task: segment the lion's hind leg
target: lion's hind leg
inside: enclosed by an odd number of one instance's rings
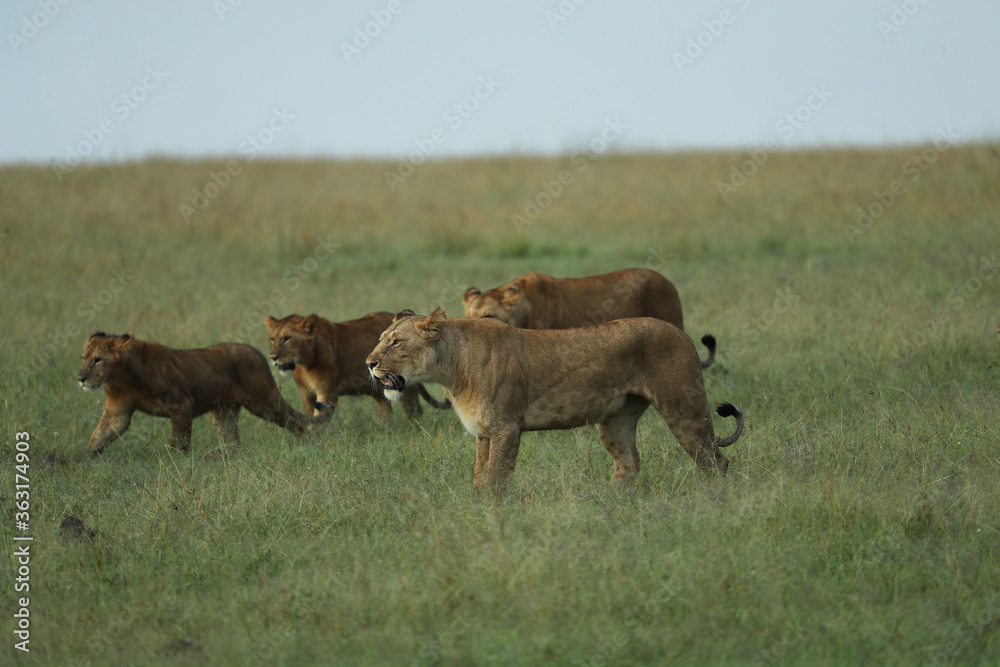
[[[288,430],[296,436],[304,435],[312,418],[307,417],[290,406],[281,394],[276,385],[268,388],[267,398],[258,401],[250,400],[241,400],[240,404],[252,414],[257,417],[275,424]]]
[[[724,475],[728,467],[728,460],[717,446],[711,415],[703,386],[683,393],[676,400],[660,402],[654,396],[653,405],[665,420],[676,439],[701,470],[707,474],[715,468]]]
[[[239,447],[241,444],[239,433],[238,419],[241,408],[240,404],[227,404],[221,406],[217,409],[210,412],[214,424],[221,444],[224,448],[229,447]]]
[[[641,469],[640,457],[636,446],[636,432],[638,421],[649,405],[648,401],[638,396],[630,395],[621,409],[604,421],[596,424],[598,433],[604,445],[613,458],[615,466],[612,481],[631,481]]]

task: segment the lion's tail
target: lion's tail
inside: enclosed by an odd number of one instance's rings
[[[449,409],[452,407],[450,402],[447,398],[442,402],[437,400],[429,393],[425,387],[421,384],[420,389],[420,396],[427,402],[434,407],[441,410]]]
[[[736,417],[736,426],[734,432],[729,436],[725,438],[717,438],[717,447],[728,447],[737,441],[741,435],[744,429],[744,417],[742,412],[736,407],[729,403],[723,403],[717,407],[717,414],[723,417]]]
[[[707,359],[701,361],[701,366],[703,369],[709,367],[714,363],[716,354],[716,340],[714,336],[710,334],[706,334],[701,339],[702,344],[706,346],[709,351],[709,355]]]

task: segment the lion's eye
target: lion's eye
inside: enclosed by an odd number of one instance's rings
[[[102,362],[103,360],[102,358],[98,357],[94,359],[94,363],[97,364]]]
[[[402,341],[399,339],[395,339],[391,342],[390,346],[392,347],[396,347],[401,344]]]
[[[496,317],[495,316],[491,314],[488,314],[483,316],[484,319],[496,319]]]
[[[286,343],[290,340],[290,336],[286,336],[283,336],[281,340],[282,343]]]

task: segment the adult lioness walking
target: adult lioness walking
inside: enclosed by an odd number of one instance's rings
[[[484,293],[475,287],[468,288],[463,297],[466,318],[496,318],[511,326],[530,329],[561,329],[594,325],[621,318],[652,317],[671,323],[683,331],[684,327],[681,304],[677,290],[673,283],[657,272],[647,269],[624,269],[607,274],[580,278],[557,279],[539,272],[532,272]],[[709,367],[715,360],[716,344],[715,337],[708,333],[700,341],[709,349],[709,357],[700,363],[703,368]]]
[[[593,422],[615,465],[613,479],[630,480],[642,467],[635,442],[637,422],[650,404],[663,416],[675,437],[701,469],[725,472],[729,462],[720,450],[738,440],[744,425],[742,413],[728,402],[718,407],[718,415],[736,417],[735,433],[722,440],[715,436],[698,356],[690,337],[673,325],[653,318],[630,318],[589,327],[560,330],[528,330],[514,328],[490,319],[448,319],[440,307],[427,318],[402,310],[383,334],[367,361],[371,375],[383,384],[387,398],[396,401],[410,382],[436,382],[444,386],[465,428],[477,438],[474,486],[479,489],[485,481],[500,489],[514,467],[523,431],[572,428]]]
[[[236,343],[224,343],[202,349],[171,349],[159,343],[136,340],[131,334],[116,336],[97,331],[84,343],[82,366],[77,376],[81,389],[90,390],[105,386],[105,403],[102,416],[89,442],[88,451],[98,453],[128,430],[133,413],[138,411],[155,416],[170,418],[172,425],[170,445],[185,451],[189,448],[193,418],[210,413],[223,446],[239,446],[238,416],[242,407],[261,418],[301,435],[311,426],[328,422],[332,412],[325,406],[317,404],[318,416],[308,417],[294,410],[282,397],[263,354],[252,346]]]

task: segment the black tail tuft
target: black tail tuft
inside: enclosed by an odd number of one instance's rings
[[[744,426],[744,418],[742,412],[736,407],[729,403],[723,403],[718,406],[716,411],[719,416],[726,417],[735,417],[736,421],[736,426],[733,433],[729,436],[723,439],[717,439],[717,447],[727,447],[736,442],[743,432]]]
[[[717,408],[717,415],[724,417],[732,417],[740,414],[740,411],[733,405],[729,403],[722,403]]]
[[[709,357],[701,362],[701,368],[707,368],[713,364],[715,360],[716,350],[716,340],[714,336],[710,334],[706,334],[701,339],[702,344],[706,346],[709,351]]]

